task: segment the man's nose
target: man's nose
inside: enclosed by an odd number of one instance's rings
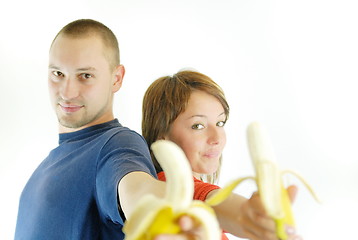
[[[62,85],[60,91],[60,95],[62,99],[67,100],[75,99],[79,94],[79,84],[76,80],[71,78],[66,78],[62,83]]]

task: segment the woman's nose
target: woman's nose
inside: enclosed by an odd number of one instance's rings
[[[214,144],[215,145],[220,143],[222,139],[222,133],[220,132],[224,131],[222,129],[218,129],[218,127],[213,127],[209,129],[208,143],[212,145]]]

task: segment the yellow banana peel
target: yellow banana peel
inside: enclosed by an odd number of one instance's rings
[[[287,191],[283,184],[282,176],[288,173],[296,176],[307,188],[318,203],[320,201],[307,182],[298,174],[290,170],[280,171],[277,165],[276,159],[270,139],[266,130],[261,124],[254,122],[249,125],[247,132],[249,150],[254,167],[256,176],[252,176],[236,179],[220,190],[209,199],[204,202],[192,200],[193,194],[193,182],[191,169],[183,151],[176,145],[169,141],[161,140],[153,143],[152,150],[163,169],[166,173],[167,181],[166,196],[162,199],[158,198],[151,195],[147,195],[140,200],[134,212],[124,225],[123,230],[126,235],[124,240],[150,240],[158,234],[172,234],[179,233],[180,229],[177,223],[178,218],[183,215],[187,215],[191,216],[201,223],[205,231],[207,240],[215,240],[220,239],[221,231],[214,212],[210,206],[218,205],[226,199],[239,184],[248,179],[254,180],[256,182],[259,194],[263,204],[268,214],[275,220],[276,226],[276,233],[279,239],[286,240],[288,237],[285,230],[286,225],[294,226],[295,224],[290,201]]]
[[[164,140],[160,140],[152,144],[151,148],[156,158],[161,165],[166,174],[167,181],[165,198],[159,198],[152,195],[146,195],[140,200],[133,213],[125,223],[123,229],[125,236],[125,240],[150,240],[159,234],[175,234],[180,232],[180,228],[178,224],[178,219],[183,215],[189,215],[201,224],[204,230],[206,235],[205,239],[210,240],[219,240],[221,237],[221,231],[214,212],[211,207],[201,201],[193,200],[194,185],[191,168],[187,159],[182,149],[172,142]]]
[[[320,201],[312,189],[304,179],[296,173],[290,170],[280,171],[276,162],[276,158],[273,149],[269,136],[265,128],[257,122],[253,122],[248,126],[247,133],[247,137],[249,150],[256,174],[255,178],[251,176],[234,180],[216,194],[206,201],[206,203],[212,206],[219,204],[223,201],[230,195],[234,188],[247,179],[252,179],[256,181],[259,194],[263,204],[269,216],[275,220],[276,224],[276,234],[278,238],[284,240],[288,238],[285,230],[286,225],[293,226],[295,225],[294,219],[291,207],[291,203],[286,189],[283,184],[282,178],[283,174],[289,173],[294,175],[300,179],[308,189],[314,198],[319,202]]]

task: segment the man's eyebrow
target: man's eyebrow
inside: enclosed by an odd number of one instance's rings
[[[83,68],[78,68],[77,71],[94,71],[97,69],[93,67],[85,67]]]
[[[75,70],[77,71],[94,71],[97,69],[93,67],[82,67],[84,68],[79,68]],[[61,69],[55,65],[51,64],[50,64],[48,68],[51,69]]]

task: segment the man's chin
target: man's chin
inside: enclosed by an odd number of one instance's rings
[[[66,128],[75,129],[80,128],[86,125],[87,123],[87,121],[71,119],[58,118],[59,124],[64,127]]]

